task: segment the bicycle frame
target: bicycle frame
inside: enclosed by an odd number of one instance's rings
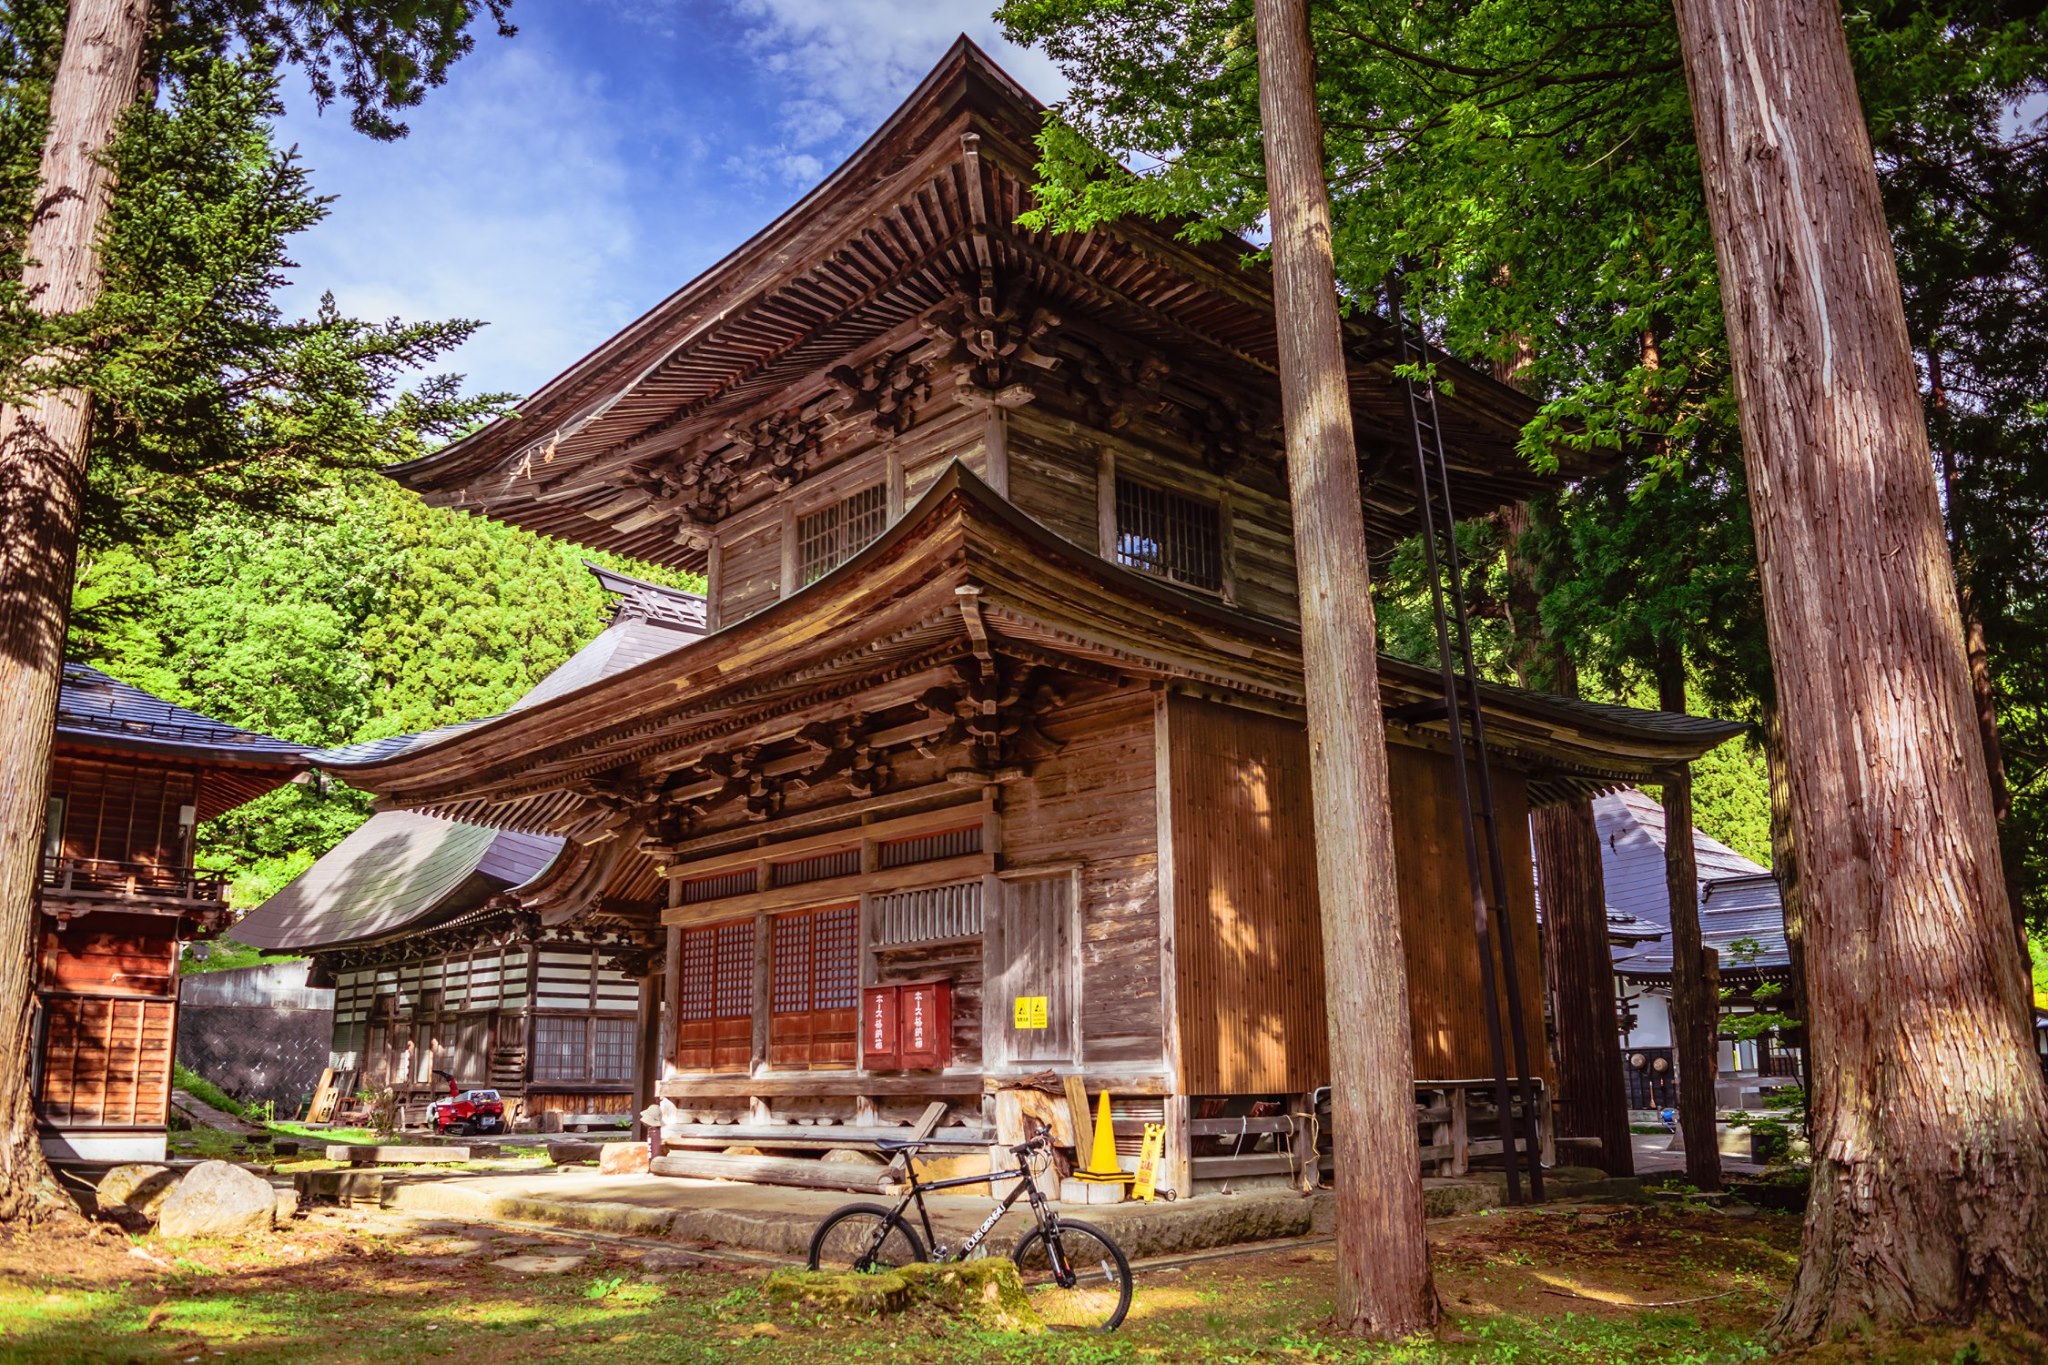
[[[910,1187],[877,1233],[868,1255],[879,1249],[892,1226],[903,1218],[905,1210],[915,1202],[927,1248],[937,1246],[924,1196],[926,1192],[1013,1179],[1015,1183],[1007,1195],[1001,1198],[981,1225],[946,1260],[963,1261],[979,1247],[1021,1196],[1027,1197],[1032,1212],[1043,1234],[1056,1282],[1070,1288],[1074,1278],[1058,1239],[1059,1219],[1032,1178],[1027,1160],[1016,1169],[926,1183],[920,1180],[915,1171],[914,1154],[906,1152],[906,1172]]]

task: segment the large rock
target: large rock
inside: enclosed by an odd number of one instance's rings
[[[597,1161],[601,1155],[600,1143],[578,1140],[556,1140],[548,1144],[549,1159],[555,1166]]]
[[[129,1164],[115,1167],[103,1177],[96,1189],[98,1208],[104,1214],[112,1216],[125,1209],[153,1223],[158,1216],[162,1205],[178,1182],[178,1173],[165,1166],[150,1164]]]
[[[645,1141],[603,1144],[599,1159],[599,1173],[607,1175],[647,1174],[649,1170],[650,1151]]]
[[[241,1167],[219,1160],[203,1162],[188,1172],[159,1209],[158,1234],[168,1238],[211,1237],[231,1238],[266,1232],[273,1227],[277,1195],[268,1183]]]

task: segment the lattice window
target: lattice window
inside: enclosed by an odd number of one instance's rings
[[[756,869],[751,866],[727,872],[710,874],[685,880],[681,887],[681,900],[683,904],[694,904],[753,892],[758,889]]]
[[[532,1061],[532,1074],[535,1079],[562,1081],[587,1079],[588,1073],[588,1019],[581,1017],[540,1016],[534,1020],[534,1053]]]
[[[958,829],[885,841],[877,845],[877,867],[887,869],[982,852],[982,825],[978,823]]]
[[[792,886],[834,877],[858,874],[861,870],[860,850],[857,846],[770,865],[770,876],[772,887]]]
[[[595,1080],[623,1080],[632,1078],[635,1047],[636,1020],[617,1018],[595,1018],[593,1023],[591,1078]]]
[[[977,936],[983,932],[982,881],[975,880],[876,896],[875,901],[877,946],[886,947]]]
[[[781,1067],[851,1068],[857,1054],[859,912],[855,905],[777,915],[771,919],[770,1062]]]
[[[751,1065],[754,1004],[755,921],[748,919],[683,930],[679,998],[676,1003],[678,1068],[696,1071],[744,1071]]]
[[[1221,516],[1217,505],[1150,486],[1121,476],[1115,479],[1116,527],[1115,559],[1119,564],[1204,591],[1219,592],[1223,586]]]
[[[887,486],[878,483],[797,519],[797,545],[800,584],[810,584],[857,553],[880,535],[887,525]]]

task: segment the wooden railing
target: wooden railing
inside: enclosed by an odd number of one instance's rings
[[[109,897],[126,899],[224,902],[228,896],[225,878],[189,867],[96,859],[46,857],[42,860],[41,885],[46,894],[61,896]]]

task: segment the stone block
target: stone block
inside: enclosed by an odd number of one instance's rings
[[[238,1237],[271,1231],[275,1217],[276,1193],[267,1182],[241,1167],[222,1161],[205,1161],[188,1172],[162,1204],[158,1217],[158,1233],[167,1238],[208,1237]]]
[[[1059,1197],[1062,1203],[1078,1205],[1102,1205],[1124,1203],[1128,1186],[1121,1183],[1095,1183],[1068,1178],[1061,1181]]]
[[[542,1133],[558,1133],[563,1131],[564,1117],[563,1110],[548,1109],[539,1114],[535,1130]]]
[[[556,1166],[597,1161],[601,1154],[601,1144],[587,1141],[565,1140],[548,1143],[549,1160]]]
[[[123,1209],[154,1223],[163,1204],[180,1178],[176,1172],[165,1166],[149,1164],[133,1164],[114,1167],[104,1176],[96,1188],[98,1207],[103,1214],[114,1215]]]
[[[295,1177],[295,1187],[302,1203],[354,1204],[358,1199],[374,1204],[381,1202],[383,1177],[380,1172],[352,1170],[324,1170],[298,1173]]]
[[[604,1143],[599,1156],[599,1173],[607,1175],[647,1174],[649,1169],[650,1152],[645,1142]]]

